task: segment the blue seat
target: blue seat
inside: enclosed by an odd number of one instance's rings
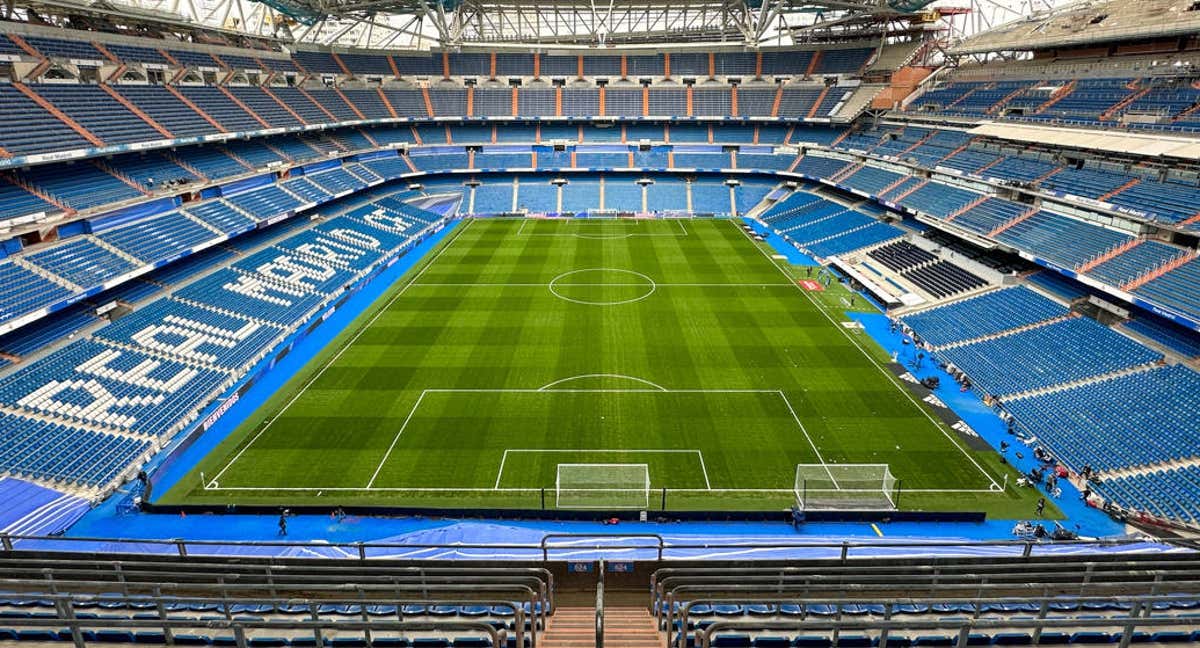
[[[96,631],[96,641],[100,643],[134,643],[134,637],[133,633],[126,631],[105,629]]]
[[[1191,641],[1196,639],[1200,639],[1200,636],[1195,636],[1183,631],[1161,631],[1150,634],[1150,641],[1154,643],[1179,643]]]
[[[1087,631],[1075,632],[1070,637],[1070,643],[1075,644],[1097,644],[1112,643],[1114,640],[1114,635],[1106,632]]]
[[[719,634],[711,638],[710,645],[716,648],[749,648],[752,644],[750,635],[737,633],[739,634]]]
[[[59,635],[55,632],[50,630],[43,630],[38,629],[34,630],[21,630],[17,631],[17,639],[21,641],[36,641],[55,642],[60,639]]]

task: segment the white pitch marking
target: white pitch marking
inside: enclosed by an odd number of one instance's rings
[[[592,234],[573,232],[564,233],[560,232],[540,232],[532,231],[526,236],[536,236],[566,238],[570,237],[591,240],[613,240],[639,237],[650,238],[679,238],[688,236],[689,232],[683,224],[684,218],[633,219],[610,217],[564,218],[540,218],[535,220],[560,223],[575,223],[581,225],[588,223],[609,223],[613,222],[630,223],[636,226],[647,220],[662,221],[675,221],[679,226],[683,234],[667,233],[644,233],[602,234]],[[521,226],[518,230],[517,235],[521,235],[525,227],[525,223],[535,219],[524,218]]]
[[[399,430],[396,434],[368,483],[367,488],[371,488],[379,473],[385,464],[409,422],[419,407],[427,392],[423,391],[414,404]]]
[[[405,293],[428,268],[432,266],[462,233],[467,230],[474,221],[469,221],[448,240],[444,242],[443,246],[433,258],[399,291],[334,355],[330,359],[285,405],[282,409],[271,417],[259,432],[213,477],[213,481],[217,481],[273,424],[282,415],[300,398],[315,381],[319,379],[330,366],[342,356],[365,331]]]
[[[613,306],[639,302],[653,295],[658,286],[654,280],[645,274],[631,270],[612,268],[584,268],[565,272],[551,279],[547,287],[552,294],[562,300],[582,305]],[[623,300],[599,301],[590,301],[571,298],[560,293],[555,289],[555,284],[564,278],[584,272],[615,272],[628,274],[640,277],[649,282],[649,291],[637,297]],[[610,284],[596,283],[597,284],[579,284],[586,286],[606,286]],[[612,285],[630,285],[628,284],[611,284]],[[642,286],[646,284],[635,284]]]
[[[648,380],[622,374],[602,373],[592,373],[573,376],[553,381],[537,389],[537,391],[546,391],[553,387],[565,382],[581,379],[594,378],[612,378],[625,379],[644,384],[663,392],[671,391],[662,386]]]
[[[782,390],[777,390],[776,392],[784,402],[796,423],[808,441],[816,456],[826,471],[835,488],[841,489],[837,481],[814,441],[799,418],[789,400]]]
[[[991,484],[993,488],[999,489],[1000,485],[996,481],[955,438],[950,435],[945,429],[914,397],[905,387],[897,382],[895,376],[877,362],[875,358],[852,336],[831,317],[815,300],[811,295],[797,284],[792,284],[822,315],[854,345],[859,349],[868,360],[896,386],[939,431],[964,455]],[[750,237],[747,233],[730,220],[736,230],[748,239],[760,253],[772,263],[781,274],[790,279],[790,275],[755,242]]]

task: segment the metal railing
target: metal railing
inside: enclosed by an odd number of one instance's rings
[[[666,646],[683,648],[688,645],[687,638],[693,629],[694,607],[711,605],[765,606],[778,608],[782,606],[796,606],[803,614],[791,623],[803,623],[818,615],[808,613],[809,606],[824,606],[833,608],[832,613],[820,617],[830,616],[838,620],[853,606],[880,606],[885,621],[907,609],[939,605],[959,607],[958,618],[967,613],[970,619],[981,619],[990,606],[1002,606],[1016,603],[1037,605],[1038,609],[1030,619],[1052,621],[1062,619],[1050,615],[1053,604],[1062,604],[1068,600],[1052,595],[1037,595],[1019,598],[1003,597],[926,598],[922,597],[892,599],[882,603],[879,597],[840,596],[787,598],[778,596],[742,597],[706,597],[689,601],[675,614],[668,615],[665,626]],[[1178,596],[1164,595],[1141,596],[1102,596],[1074,597],[1069,601],[1080,604],[1111,604],[1128,605],[1130,610],[1141,611],[1153,609],[1156,604],[1166,604],[1179,601]],[[961,607],[970,607],[973,612],[963,613]],[[735,622],[726,618],[725,622]],[[1120,618],[1115,616],[1103,619]]]
[[[373,563],[367,568],[355,560],[327,565],[305,561],[280,561],[245,559],[236,561],[206,560],[183,561],[153,557],[143,560],[105,560],[73,554],[42,556],[0,553],[0,594],[26,599],[53,600],[60,619],[73,619],[75,608],[100,599],[108,603],[143,604],[157,609],[164,620],[167,608],[185,602],[219,606],[228,621],[236,621],[231,609],[243,605],[271,605],[277,610],[297,605],[313,607],[313,621],[319,620],[317,606],[357,606],[364,622],[370,621],[369,607],[396,605],[397,622],[403,620],[405,606],[472,606],[511,611],[517,643],[524,647],[527,634],[531,648],[539,644],[538,630],[545,627],[553,606],[553,577],[549,570],[538,567],[410,567]]]
[[[815,588],[830,584],[841,587],[871,582],[882,588],[890,584],[909,592],[924,587],[936,593],[956,584],[996,589],[1006,584],[1021,587],[1043,583],[1059,590],[1069,587],[1101,586],[1109,582],[1122,584],[1149,579],[1165,587],[1187,580],[1200,578],[1200,556],[1190,553],[1168,555],[1154,554],[1139,556],[1096,556],[1090,555],[1026,559],[971,557],[913,561],[892,557],[870,562],[857,561],[851,564],[823,562],[800,564],[794,562],[763,566],[700,566],[661,567],[650,576],[651,606],[667,602],[677,587],[697,586],[706,588],[711,593],[723,590],[725,585],[742,586],[757,580],[772,586],[798,583]]]
[[[676,626],[687,630],[695,606],[712,604],[797,606],[802,617],[812,605],[832,606],[839,617],[846,605],[878,605],[889,618],[896,603],[929,606],[943,604],[967,606],[977,618],[988,605],[1037,602],[1043,618],[1053,602],[1126,602],[1133,606],[1148,602],[1167,603],[1179,600],[1179,596],[1200,594],[1200,560],[1189,553],[1171,557],[1153,555],[1135,559],[1117,556],[1108,561],[1082,558],[974,560],[950,559],[911,564],[882,560],[847,565],[836,563],[763,567],[725,567],[721,566],[665,567],[652,574],[650,605],[658,622],[670,636]]]
[[[847,631],[871,632],[876,630],[880,635],[875,645],[888,646],[888,637],[892,632],[918,630],[952,630],[956,635],[954,648],[967,648],[973,631],[1008,631],[1029,630],[1036,635],[1042,635],[1045,631],[1120,628],[1121,634],[1118,648],[1128,648],[1137,629],[1183,627],[1190,630],[1195,619],[1182,618],[1144,617],[1129,616],[1120,618],[1100,619],[1065,619],[1043,620],[1011,619],[943,619],[923,621],[876,620],[872,621],[850,620],[829,620],[786,622],[716,622],[699,633],[698,648],[712,648],[714,635],[724,632],[755,632],[770,631],[801,632],[823,631],[832,634],[832,645],[837,647],[840,634]]]
[[[604,560],[599,560],[597,570],[597,576],[595,606],[595,648],[604,648],[604,595],[606,566]]]
[[[77,629],[70,626],[72,621],[91,622],[78,616],[79,609],[86,609],[85,605],[103,603],[106,607],[118,602],[137,609],[153,609],[158,619],[148,619],[143,616],[122,618],[108,614],[104,620],[112,622],[119,630],[131,629],[124,621],[158,621],[157,627],[151,622],[153,630],[161,627],[165,639],[170,643],[178,622],[188,628],[223,629],[214,621],[224,621],[232,625],[261,620],[239,618],[234,610],[239,606],[273,607],[276,614],[308,614],[307,622],[325,624],[332,629],[352,620],[332,618],[321,610],[327,606],[360,607],[361,619],[355,622],[374,624],[441,624],[464,623],[456,620],[438,621],[405,619],[404,606],[484,606],[509,610],[513,618],[512,631],[517,646],[524,646],[528,618],[522,605],[506,600],[402,599],[364,600],[360,598],[287,598],[173,597],[160,595],[134,596],[120,598],[40,592],[33,595],[39,600],[53,602],[57,618],[36,617],[47,622],[46,626],[71,629],[73,636]],[[181,606],[192,608],[218,607],[224,619],[206,617],[199,619],[181,618],[177,610]],[[396,606],[395,619],[371,619],[376,615],[367,609],[376,606]],[[531,648],[537,645],[537,624],[530,624],[529,631]],[[481,623],[507,634],[507,630],[481,620],[473,620],[468,623]],[[26,619],[10,619],[10,625],[26,626]],[[317,646],[322,646],[319,626],[316,635]],[[409,617],[421,617],[420,613],[408,613]]]
[[[20,625],[29,628],[44,628],[51,631],[67,630],[70,634],[72,643],[78,648],[85,648],[90,642],[85,633],[97,629],[131,632],[142,630],[169,632],[173,634],[175,630],[215,630],[232,632],[236,648],[249,648],[248,630],[282,631],[310,631],[313,635],[317,646],[325,646],[324,633],[328,631],[347,632],[361,631],[367,646],[374,646],[374,636],[380,633],[407,634],[433,632],[465,632],[478,633],[487,637],[493,648],[505,648],[507,633],[486,623],[451,621],[442,622],[344,621],[207,620],[202,622],[170,619],[37,619],[21,619]]]

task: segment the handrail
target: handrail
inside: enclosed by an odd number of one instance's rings
[[[750,631],[763,630],[815,631],[830,631],[836,633],[848,630],[870,631],[878,629],[881,633],[879,645],[887,645],[887,633],[896,630],[922,630],[955,629],[958,634],[956,648],[966,648],[972,630],[984,630],[999,629],[1006,630],[1031,629],[1039,634],[1047,629],[1067,628],[1076,630],[1081,629],[1123,626],[1120,648],[1128,647],[1135,627],[1149,627],[1153,628],[1179,626],[1192,627],[1195,619],[1179,617],[1143,617],[1131,616],[1100,619],[1081,618],[1059,619],[967,619],[907,620],[903,621],[889,620],[864,621],[858,620],[828,620],[785,622],[715,622],[700,632],[701,641],[696,644],[699,648],[711,648],[712,636],[718,632],[732,630]]]
[[[506,608],[513,612],[513,633],[517,646],[523,646],[527,619],[523,605],[501,599],[489,600],[418,599],[399,598],[379,599],[345,598],[326,599],[322,598],[255,597],[249,598],[173,596],[167,595],[134,595],[117,598],[106,597],[102,599],[76,593],[58,593],[40,592],[35,595],[37,599],[53,601],[57,610],[68,619],[74,619],[80,603],[97,601],[132,603],[156,603],[161,619],[167,619],[165,604],[216,604],[221,606],[227,621],[238,622],[232,615],[232,605],[280,605],[309,608],[316,620],[318,606],[332,605],[359,606],[397,605],[396,619],[390,622],[421,623],[403,620],[401,605],[439,605],[462,606],[483,605],[492,608]],[[530,623],[530,648],[537,648],[538,623]]]
[[[1200,582],[1200,569],[1146,571],[1142,573],[1120,572],[1080,573],[1081,578],[1070,578],[1074,574],[1050,572],[1032,572],[1027,581],[1019,580],[1024,574],[1015,566],[1008,574],[991,574],[965,578],[952,574],[938,575],[912,574],[887,575],[873,579],[847,582],[840,576],[815,574],[795,575],[727,577],[723,579],[690,578],[684,583],[661,584],[659,591],[652,592],[653,602],[671,606],[686,593],[714,596],[719,592],[755,591],[788,592],[828,592],[834,595],[849,591],[899,592],[914,595],[948,598],[964,593],[1042,590],[1068,594],[1078,591],[1083,595],[1084,587],[1093,592],[1115,590],[1119,592],[1141,589],[1156,593],[1193,593]],[[1061,576],[1062,580],[1054,581],[1053,576]],[[1111,573],[1116,579],[1105,578]]]
[[[317,583],[323,579],[334,578],[342,584],[348,571],[356,568],[343,564],[331,565],[279,562],[269,556],[260,562],[221,563],[221,574],[200,570],[213,564],[205,560],[182,564],[176,560],[156,560],[152,558],[132,560],[94,559],[63,559],[52,567],[46,568],[43,560],[0,556],[0,566],[9,570],[8,577],[13,578],[14,570],[24,569],[42,576],[49,570],[54,574],[93,575],[95,579],[110,574],[123,582],[160,581],[164,579],[175,582],[188,578],[212,577],[211,581],[195,580],[195,584],[223,582],[232,577],[243,583],[254,581],[274,585],[299,580],[306,584]],[[355,574],[355,583],[362,584],[377,582],[395,584],[415,579],[425,584],[432,580],[454,584],[470,583],[535,585],[542,600],[553,607],[554,573],[543,567],[509,566],[505,567],[449,566],[393,566],[372,564],[367,575]],[[24,562],[33,563],[23,567]]]
[[[594,534],[588,533],[551,533],[543,536],[539,544],[545,561],[549,561],[549,553],[551,549],[563,549],[568,548],[561,545],[552,546],[548,543],[552,539],[583,538],[604,538],[608,537],[625,539],[642,538],[655,540],[656,544],[652,546],[642,545],[613,547],[619,549],[656,549],[658,553],[658,560],[663,560],[663,552],[667,545],[665,538],[661,534],[653,533],[606,534],[598,533]],[[584,545],[574,545],[569,548],[595,548]],[[608,545],[596,545],[599,547]]]
[[[439,603],[431,594],[446,593],[457,599],[470,599],[469,593],[487,594],[478,601],[491,600],[499,596],[498,591],[518,593],[529,606],[528,616],[532,627],[545,627],[550,605],[548,599],[540,597],[538,591],[528,585],[502,584],[482,590],[480,584],[463,584],[393,583],[374,584],[343,583],[329,587],[328,592],[355,592],[358,596],[357,604],[385,603],[401,593],[409,593],[411,597],[426,603]],[[172,593],[181,590],[192,592],[215,592],[226,598],[239,592],[253,594],[263,591],[264,585],[256,583],[178,583],[168,582],[142,583],[134,581],[122,581],[121,586],[126,597],[135,595],[128,594],[131,587],[152,590],[154,596],[167,596],[184,597]],[[106,581],[85,581],[57,579],[42,581],[19,579],[0,579],[0,592],[40,595],[52,584],[56,594],[73,587],[101,590],[113,584]],[[276,584],[270,585],[270,590],[281,595],[294,592],[311,597],[315,590],[313,583],[284,585]],[[74,591],[75,595],[84,595],[90,592]],[[535,632],[531,644],[537,642]],[[368,595],[379,596],[373,600]],[[422,596],[412,595],[418,591]]]
[[[693,608],[699,605],[722,604],[740,604],[747,605],[762,604],[779,606],[784,605],[831,605],[837,608],[839,617],[843,605],[869,604],[882,605],[885,611],[883,618],[890,619],[896,607],[906,605],[967,604],[974,606],[977,614],[982,606],[995,603],[1014,603],[1014,597],[915,597],[893,598],[882,602],[879,597],[821,597],[803,596],[795,598],[763,596],[759,597],[723,598],[713,597],[691,600],[676,612],[674,604],[668,611],[664,625],[667,646],[671,644],[677,621],[681,638],[688,633],[691,623],[689,616]],[[1070,602],[1081,603],[1090,602],[1121,603],[1133,603],[1133,609],[1146,609],[1146,604],[1179,600],[1178,595],[1164,594],[1160,595],[1082,596],[1070,598]],[[1052,603],[1065,601],[1057,596],[1046,594],[1039,596],[1020,596],[1020,603],[1038,603],[1037,620],[1045,619]]]
[[[77,647],[85,645],[80,634],[82,630],[94,628],[110,628],[120,630],[192,629],[200,627],[210,630],[233,630],[237,648],[248,648],[246,630],[312,630],[319,637],[321,631],[327,629],[353,631],[360,630],[369,638],[372,632],[428,632],[465,631],[482,633],[488,636],[494,648],[502,648],[505,644],[506,632],[487,623],[458,621],[430,622],[325,621],[303,620],[286,621],[272,620],[206,620],[201,623],[190,619],[108,619],[100,618],[78,619],[21,619],[20,625],[25,628],[69,629],[74,636]]]
[[[602,558],[598,563],[597,572],[597,579],[595,609],[595,648],[604,648],[604,599],[605,571],[606,567],[605,562]]]

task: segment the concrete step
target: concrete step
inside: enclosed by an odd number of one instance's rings
[[[568,607],[560,606],[550,618],[545,631],[539,638],[539,645],[545,648],[593,648],[595,644],[595,610],[592,606]]]
[[[645,607],[610,607],[605,610],[605,648],[661,648],[665,643],[665,637],[659,631],[655,620]]]

